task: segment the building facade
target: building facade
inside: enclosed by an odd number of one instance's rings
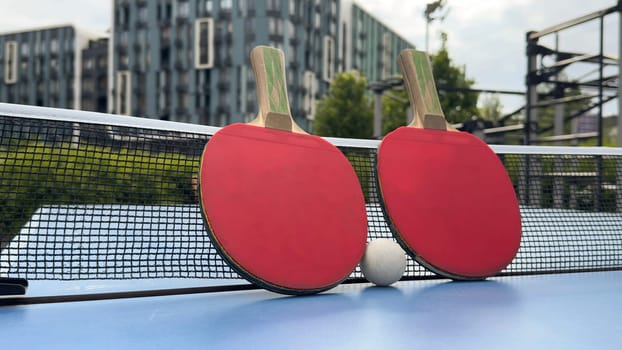
[[[108,108],[108,58],[109,54],[108,47],[108,38],[101,38],[94,40],[89,40],[87,46],[81,52],[82,57],[81,74],[81,110],[101,112],[107,112]]]
[[[110,36],[87,34],[69,25],[0,34],[0,102],[79,109],[218,126],[252,120],[256,113],[255,81],[249,59],[251,49],[259,44],[281,48],[285,53],[289,95],[292,112],[298,124],[310,131],[317,101],[327,90],[337,71],[358,70],[371,82],[398,74],[396,59],[400,50],[413,46],[351,0],[111,0],[111,21]]]
[[[254,79],[249,59],[251,49],[258,45],[269,45],[285,51],[290,104],[297,123],[310,131],[316,100],[328,91],[329,85],[337,71],[356,69],[362,72],[370,81],[384,78],[398,73],[396,58],[401,49],[413,46],[351,1],[326,0],[113,0],[113,33],[111,42],[109,111],[116,113],[211,125],[224,125],[234,122],[243,122],[254,118],[257,110]]]
[[[87,45],[90,38],[97,37],[97,34],[90,34],[77,30],[73,25],[61,25],[18,32],[0,33],[0,90],[0,102],[63,108],[82,109],[82,51]]]
[[[271,0],[165,0],[143,1],[114,0],[114,19],[111,62],[112,99],[110,107],[114,113],[145,116],[200,124],[219,125],[250,120],[257,111],[253,75],[249,59],[251,49],[259,44],[282,48],[286,54],[287,75],[292,112],[303,127],[308,127],[314,99],[327,89],[337,67],[335,48],[338,43],[339,8],[337,0],[299,1]]]
[[[370,82],[386,79],[400,74],[397,58],[401,51],[408,48],[415,48],[412,44],[392,30],[355,3],[343,0],[345,7],[342,27],[343,37],[347,38],[343,44],[342,55],[344,70],[355,70],[363,73]]]

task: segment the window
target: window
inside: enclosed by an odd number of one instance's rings
[[[12,84],[17,82],[17,41],[9,41],[5,43],[5,59],[4,76],[4,80],[6,84]]]
[[[148,10],[146,6],[145,6],[138,8],[138,17],[140,21],[146,22],[148,19]]]
[[[296,1],[294,0],[290,0],[289,3],[289,11],[290,17],[295,16],[296,14],[296,7],[295,9]]]
[[[179,92],[178,97],[178,101],[177,101],[180,108],[185,109],[187,110],[189,107],[189,99],[188,94],[182,93],[184,92]]]
[[[129,71],[119,71],[117,74],[116,101],[116,113],[124,115],[131,115],[131,76]]]
[[[142,28],[137,31],[137,43],[144,47],[147,46],[148,42],[148,34],[146,29]]]
[[[323,79],[328,82],[330,82],[333,80],[335,67],[335,46],[333,38],[329,36],[325,36],[324,39],[323,72]]]
[[[88,58],[84,61],[84,65],[85,69],[89,69],[89,70],[94,68],[94,59],[92,58]]]
[[[344,22],[342,26],[342,33],[343,31],[341,43],[342,45],[341,50],[342,60],[343,58],[341,69],[346,71],[349,67],[348,66],[347,58],[348,60],[348,45],[347,47],[348,39],[348,27],[346,23]]]
[[[172,5],[169,1],[169,3],[165,3],[160,6],[158,6],[158,10],[157,17],[159,21],[166,20],[168,20],[172,18]]]
[[[30,51],[28,42],[23,42],[21,45],[21,55],[24,56],[28,56]]]
[[[120,33],[120,39],[119,41],[122,46],[127,46],[129,41],[129,31],[125,30]]]
[[[68,34],[65,38],[65,51],[69,52],[73,51],[74,42],[72,37],[69,35]]]
[[[129,66],[129,57],[127,54],[123,54],[119,56],[119,67],[123,70],[127,69]],[[51,65],[54,66],[54,61],[51,61]]]
[[[57,53],[59,50],[59,45],[58,40],[57,38],[53,38],[50,43],[50,51],[53,53]]]
[[[291,20],[290,20],[286,22],[287,24],[287,34],[290,39],[294,39],[296,35],[295,27]]]
[[[232,1],[230,0],[221,0],[221,4],[220,4],[222,12],[223,11],[230,11],[232,7]]]
[[[385,79],[390,77],[391,73],[392,60],[391,45],[391,37],[389,33],[383,33],[383,41],[382,46],[383,50],[382,61],[382,77]]]
[[[296,50],[295,46],[290,43],[290,44],[287,51],[286,50],[287,61],[289,64],[293,63],[296,61],[296,57],[295,52],[296,54]]]
[[[303,97],[303,108],[307,119],[312,120],[314,119],[315,109],[316,81],[316,77],[314,72],[310,71],[304,71],[303,82],[305,90]]]
[[[230,97],[228,91],[222,91],[220,94],[219,98],[220,107],[225,108],[229,107],[230,103]]]
[[[269,11],[279,11],[280,9],[280,0],[268,0],[267,9]]]
[[[280,50],[283,50],[283,43],[279,41],[270,40],[269,42],[269,46],[276,48]]]
[[[117,10],[115,14],[115,21],[117,25],[122,26],[126,26],[129,22],[129,14],[130,10],[128,4],[121,4]]]
[[[213,54],[214,56],[214,23],[212,18],[200,18],[195,21],[195,43],[194,47],[195,57],[195,68],[200,69],[209,69],[213,67],[214,63]]]
[[[179,2],[178,5],[178,16],[181,17],[188,17],[189,13],[189,3],[185,1],[183,2]]]
[[[238,3],[238,13],[240,17],[246,17],[247,11],[247,5],[246,0],[239,0]]]
[[[282,36],[283,34],[283,23],[282,19],[278,18],[270,17],[268,19],[269,30],[269,34],[271,35],[275,35]]]
[[[246,17],[245,20],[245,34],[248,36],[254,36],[256,31],[255,25],[255,21],[254,17]]]
[[[247,93],[247,88],[246,80],[247,72],[247,67],[243,65],[239,65],[236,71],[237,77],[236,106],[238,106],[240,112],[246,112],[246,99],[245,97]]]

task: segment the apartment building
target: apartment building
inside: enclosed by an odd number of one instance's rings
[[[57,26],[32,29],[16,32],[0,33],[0,90],[0,102],[64,108],[82,109],[82,76],[83,62],[82,50],[88,46],[89,40],[104,37],[102,34],[92,33],[77,29],[72,25],[61,25]]]
[[[113,0],[113,33],[111,43],[110,92],[109,109],[116,113],[212,125],[221,125],[251,120],[257,111],[254,88],[254,80],[249,60],[250,50],[257,45],[269,45],[283,49],[286,56],[289,95],[293,115],[302,127],[309,129],[313,118],[316,100],[324,94],[337,71],[358,69],[371,80],[381,79],[398,73],[396,62],[397,53],[404,48],[413,46],[352,1],[324,0]]]
[[[289,94],[292,112],[298,124],[310,131],[317,101],[327,90],[337,71],[358,70],[371,82],[393,76],[399,72],[396,61],[399,50],[414,46],[352,0],[111,0],[111,20],[109,35],[90,34],[71,25],[65,25],[0,34],[0,102],[79,109],[219,126],[253,119],[257,111],[254,79],[249,59],[251,49],[258,45],[268,45],[280,48],[285,52]]]

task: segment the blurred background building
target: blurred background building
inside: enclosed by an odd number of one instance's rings
[[[218,126],[251,120],[257,111],[254,79],[249,59],[250,51],[256,45],[269,45],[285,51],[290,101],[293,115],[301,126],[310,129],[316,100],[326,93],[337,71],[357,70],[371,81],[380,80],[399,73],[395,58],[403,48],[415,47],[352,1],[338,0],[112,0],[111,28],[107,34],[89,33],[68,25],[0,34],[0,102],[79,109]]]

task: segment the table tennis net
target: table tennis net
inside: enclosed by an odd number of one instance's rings
[[[65,280],[86,279],[202,278],[217,279],[240,278],[218,255],[206,233],[196,191],[196,180],[202,150],[216,128],[120,116],[0,104],[0,277]],[[512,275],[622,269],[622,153],[616,149],[592,148],[502,146],[494,148],[505,165],[514,185],[521,207],[523,235],[520,249],[515,259],[501,274]],[[374,165],[378,141],[367,140],[329,139],[343,151],[357,172],[367,203],[369,240],[392,237],[380,205]],[[406,278],[434,278],[432,274],[409,258]],[[350,278],[362,277],[357,267]]]

